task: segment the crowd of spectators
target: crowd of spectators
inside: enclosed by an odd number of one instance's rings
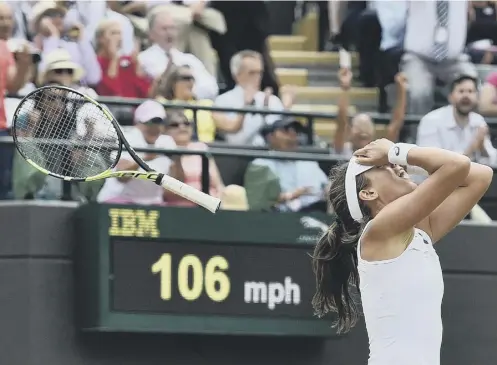
[[[409,81],[409,94],[408,113],[422,116],[433,108],[434,94],[440,86],[448,85],[461,74],[486,78],[491,67],[483,67],[497,64],[497,59],[494,59],[497,41],[497,10],[495,1],[390,1],[372,0],[370,1],[338,2],[330,4],[330,10],[332,14],[331,37],[337,47],[342,46],[347,49],[355,48],[359,53],[361,61],[359,78],[365,86],[382,88],[394,81],[394,76],[400,69]],[[379,106],[381,111],[387,110],[386,101]],[[482,106],[482,112],[487,110]]]
[[[280,87],[268,48],[267,10],[264,2],[190,1],[6,1],[0,3],[0,93],[25,95],[37,87],[55,84],[75,88],[95,98],[106,96],[149,99],[137,108],[129,108],[128,113],[133,116],[133,125],[124,130],[133,147],[184,148],[206,152],[209,143],[216,142],[231,146],[265,146],[271,151],[297,151],[302,143],[303,124],[292,118],[283,117],[277,112],[292,109],[295,94],[293,86]],[[356,77],[365,86],[383,88],[393,82],[397,91],[389,122],[382,134],[395,142],[406,138],[404,124],[405,114],[426,115],[410,136],[421,145],[432,145],[459,151],[478,161],[495,164],[497,155],[489,137],[490,131],[482,116],[474,112],[478,109],[484,115],[497,116],[497,72],[487,72],[482,81],[478,66],[497,64],[494,57],[497,28],[497,10],[494,2],[464,1],[372,1],[319,2],[320,17],[328,20],[329,47],[346,51],[358,50],[359,71]],[[210,194],[223,198],[226,206],[264,210],[293,211],[327,210],[324,194],[327,183],[326,175],[318,162],[263,159],[246,162],[227,163],[221,159],[209,159]],[[343,65],[337,76],[341,90],[333,140],[327,142],[332,153],[345,159],[378,136],[378,127],[366,112],[350,115],[350,91],[353,86],[354,70]],[[0,198],[35,199],[59,199],[62,193],[59,183],[34,171],[19,156],[4,149],[0,157]],[[79,184],[72,192],[74,199],[87,199],[113,203],[159,204],[189,206],[188,202],[143,182],[110,178],[104,183]],[[143,153],[143,158],[153,167],[198,188],[202,185],[202,160],[200,156],[169,157]],[[163,107],[169,103],[236,108],[249,107],[270,110],[276,114],[200,111]],[[13,113],[20,99],[7,97],[0,105],[0,135],[8,136]],[[449,104],[433,112],[435,90],[444,85]],[[139,168],[125,153],[116,168],[126,170]],[[118,119],[122,112],[109,107]],[[480,81],[484,83],[479,94]]]
[[[178,103],[206,106],[263,108],[278,111],[290,108],[293,103],[293,92],[291,86],[280,91],[267,47],[266,10],[263,3],[239,4],[201,1],[29,1],[0,3],[0,46],[3,50],[0,60],[5,66],[0,85],[3,94],[25,95],[37,87],[55,84],[77,89],[95,98],[108,96],[113,97],[150,99],[137,108],[130,108],[134,126],[125,129],[126,137],[134,147],[183,148],[206,151],[210,142],[219,141],[227,145],[266,145],[267,140],[261,129],[279,120],[282,116],[201,111],[165,109],[163,103]],[[110,179],[104,183],[81,183],[72,190],[73,198],[118,203],[185,205],[189,203],[142,182],[123,179]],[[63,193],[59,182],[34,170],[9,149],[0,159],[3,180],[0,188],[3,199],[13,196],[18,199],[59,199]],[[201,156],[168,157],[154,154],[143,154],[143,158],[150,165],[196,187],[201,188]],[[239,186],[225,186],[215,160],[210,159],[210,193],[226,200],[237,200],[241,209],[248,209],[247,192]],[[8,96],[0,106],[0,125],[3,135],[7,137],[19,98]],[[124,154],[116,168],[129,170],[139,168]],[[284,192],[288,201],[297,188],[292,181]],[[219,79],[227,86],[220,91]],[[122,111],[111,108],[118,118]]]
[[[497,43],[497,1],[388,1],[372,0],[370,1],[328,3],[331,15],[329,19],[330,38],[336,49],[357,50],[359,55],[359,79],[364,86],[380,88],[379,111],[389,110],[385,87],[395,81],[397,92],[397,98],[386,133],[386,137],[394,141],[399,139],[405,113],[421,117],[420,123],[412,128],[405,137],[421,146],[439,147],[465,154],[474,161],[497,166],[497,152],[492,143],[490,129],[483,116],[497,116],[497,68],[491,67],[497,63],[494,57]],[[343,91],[339,104],[338,128],[335,137],[334,149],[338,153],[350,156],[353,151],[372,140],[374,131],[371,120],[366,113],[357,115],[348,122],[347,111],[350,82],[350,71],[342,70],[339,79]],[[441,105],[435,105],[437,92],[442,94]]]

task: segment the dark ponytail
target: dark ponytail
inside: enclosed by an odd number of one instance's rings
[[[311,303],[317,316],[322,317],[329,312],[336,312],[338,316],[336,324],[339,333],[349,331],[357,322],[360,315],[358,295],[359,285],[359,276],[357,266],[357,244],[362,229],[361,225],[352,219],[348,210],[345,194],[345,176],[347,164],[333,168],[330,175],[331,184],[328,197],[337,217],[328,230],[319,240],[315,248],[312,258],[313,269],[316,277],[316,292]],[[358,191],[366,187],[367,181],[364,176],[357,176],[357,183]],[[360,202],[363,213],[367,220],[369,216],[369,210]]]

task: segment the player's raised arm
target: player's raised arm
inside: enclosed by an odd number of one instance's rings
[[[355,153],[358,162],[365,165],[380,166],[367,172],[368,176],[372,181],[372,186],[359,192],[359,196],[371,210],[373,218],[364,239],[376,241],[387,240],[412,228],[426,218],[459,187],[463,185],[469,173],[471,163],[468,157],[451,151],[435,148],[427,148],[403,143],[393,144],[390,140],[382,139],[373,142]],[[417,187],[412,185],[410,192],[406,184],[404,189],[397,188],[399,191],[381,194],[384,188],[379,185],[378,181],[385,181],[386,170],[394,171],[389,165],[398,166],[417,166],[427,171],[430,175],[424,182]],[[410,183],[407,177],[401,177]]]
[[[488,166],[475,163],[471,163],[470,171],[463,183],[441,204],[430,215],[429,220],[432,238],[433,242],[437,242],[442,238],[460,222],[471,210],[478,202],[488,189],[492,180],[493,174],[493,169]]]

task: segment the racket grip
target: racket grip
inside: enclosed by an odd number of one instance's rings
[[[160,184],[162,187],[184,198],[197,204],[214,213],[218,210],[220,206],[221,200],[204,193],[182,182],[167,175],[163,175]]]

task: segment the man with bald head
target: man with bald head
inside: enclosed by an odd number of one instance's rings
[[[351,145],[353,151],[362,148],[373,140],[375,135],[375,126],[370,116],[366,114],[362,113],[355,116],[351,119],[349,131],[349,141]]]
[[[4,2],[0,2],[0,132],[7,129],[4,102],[4,95],[7,93],[15,94],[24,86],[29,69],[32,64],[32,57],[29,48],[27,44],[19,48],[14,55],[7,45],[7,41],[11,38],[14,24],[13,17],[13,12],[9,4]]]
[[[206,68],[202,62],[192,54],[180,52],[177,47],[178,28],[172,16],[168,11],[159,9],[153,12],[149,18],[149,35],[153,45],[138,55],[138,62],[143,69],[151,78],[156,79],[160,77],[168,68],[168,64],[171,63],[177,66],[188,66],[192,71],[195,81],[195,83],[193,91],[197,99],[212,99],[216,97],[219,91],[216,79]]]
[[[333,148],[335,153],[349,159],[355,150],[362,148],[375,139],[375,127],[374,123],[369,115],[363,113],[355,115],[349,122],[349,88],[350,90],[353,74],[349,69],[343,68],[339,70],[339,80],[342,91],[339,100],[338,106],[337,127],[334,138]],[[385,137],[394,142],[398,141],[400,131],[404,123],[406,107],[406,98],[407,82],[405,78],[401,73],[396,76],[397,90],[397,102],[394,110],[392,113],[390,122],[387,128],[387,132]]]
[[[27,45],[21,49],[13,55],[7,45],[7,40],[11,37],[13,28],[13,11],[7,3],[0,3],[0,136],[5,136],[9,135],[5,105],[5,94],[10,93],[15,94],[23,87],[26,81],[26,76],[32,64],[32,58]],[[0,156],[0,199],[6,199],[10,187],[10,173],[12,166],[12,151],[2,149]]]

